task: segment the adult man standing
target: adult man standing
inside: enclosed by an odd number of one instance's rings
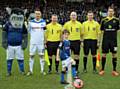
[[[112,75],[117,76],[120,74],[116,71],[117,61],[117,54],[116,56],[117,52],[117,32],[119,29],[119,24],[120,26],[119,18],[118,20],[115,16],[114,18],[114,8],[109,7],[108,10],[108,16],[102,20],[101,25],[101,29],[103,33],[102,49],[102,68],[100,72],[98,73],[101,75],[103,75],[105,71],[104,71],[106,60],[106,54],[110,53],[109,52],[109,50],[112,54],[112,60],[113,68]]]
[[[36,9],[35,12],[35,19],[34,19],[30,21],[28,26],[28,30],[30,33],[30,54],[29,65],[29,69],[30,67],[28,74],[26,75],[30,75],[33,74],[33,70],[34,58],[36,51],[38,52],[40,58],[41,72],[43,74],[45,74],[44,69],[44,63],[45,65],[44,56],[44,48],[45,50],[44,43],[44,30],[46,26],[46,24],[45,19],[44,21],[41,17],[41,11],[38,9]]]
[[[58,47],[61,39],[61,35],[62,27],[57,21],[58,21],[58,19],[57,15],[53,14],[51,17],[51,23],[47,24],[46,29],[46,41],[47,47],[49,58],[50,63],[48,73],[51,73],[52,69],[52,56],[55,55],[56,57],[57,49]],[[56,69],[56,73],[58,73],[58,71],[59,61],[55,60]]]
[[[81,41],[80,43],[81,35],[81,31],[82,27],[81,23],[77,21],[77,13],[75,12],[71,12],[70,17],[70,21],[66,22],[64,25],[63,29],[65,29],[69,31],[70,32],[69,39],[71,44],[70,45],[71,51],[73,51],[74,57],[74,59],[76,63],[76,72],[78,72],[79,61],[80,55],[79,57],[80,51],[80,45]]]
[[[91,50],[92,57],[93,61],[93,73],[97,73],[96,68],[96,60],[97,46],[99,46],[99,42],[101,42],[99,40],[101,31],[100,30],[100,26],[98,22],[93,19],[94,15],[92,11],[88,11],[87,16],[88,20],[82,23],[84,24],[82,26],[83,30],[82,30],[84,42],[84,56],[83,60],[84,66],[83,72],[85,72],[86,74],[87,70],[87,62],[89,51]]]

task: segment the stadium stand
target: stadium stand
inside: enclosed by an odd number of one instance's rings
[[[89,2],[84,2],[88,0],[86,0],[81,2],[65,2],[65,0],[46,0],[46,2],[44,2],[40,3],[41,7],[39,8],[42,8],[43,16],[47,21],[49,24],[50,20],[50,16],[53,14],[57,14],[59,18],[59,22],[62,24],[65,24],[63,23],[69,20],[69,18],[68,18],[71,11],[76,11],[78,15],[78,20],[82,22],[86,19],[86,14],[88,10],[93,10],[95,14],[95,20],[99,21],[100,22],[101,17],[104,17],[105,13],[106,15],[107,7],[110,5],[116,8],[114,9],[117,11],[116,16],[120,18],[120,7],[119,5],[120,1],[118,0],[109,0],[109,2],[106,0],[105,4],[104,2],[103,4],[103,0],[99,0],[95,2],[91,3]],[[28,13],[26,17],[28,18],[30,13],[32,13],[33,12],[35,7],[36,7],[35,2],[35,0],[19,0],[19,2],[16,0],[10,0],[12,1],[7,0],[3,1],[5,0],[0,0],[0,24],[4,24],[7,19],[7,15],[8,16],[5,10],[5,6],[6,7],[8,6],[12,8],[17,7],[24,9],[28,9]]]

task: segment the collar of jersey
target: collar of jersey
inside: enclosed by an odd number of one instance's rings
[[[77,20],[73,23],[71,19],[70,21],[73,25],[75,22],[76,24]]]
[[[94,20],[91,21],[87,20],[89,23],[94,22]]]
[[[64,39],[63,41],[70,41],[68,39]]]
[[[51,22],[52,25],[57,25],[57,21],[56,24],[54,24]]]
[[[32,22],[39,23],[44,22],[43,18],[42,20],[41,18],[38,22],[36,19],[33,19]]]
[[[107,16],[108,19],[111,20],[115,17],[114,16],[110,18],[110,17]]]

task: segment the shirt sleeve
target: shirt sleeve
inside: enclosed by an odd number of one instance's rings
[[[60,42],[59,47],[57,48],[62,49],[63,47],[63,42]]]
[[[79,23],[80,35],[81,35],[82,31],[81,33],[82,29],[82,25],[83,24]]]
[[[97,24],[97,28],[96,26],[97,30],[97,33],[100,34],[101,32],[100,28],[100,24],[98,22]]]
[[[44,19],[44,23],[43,21],[41,28],[42,26],[43,30],[46,30],[46,21]]]
[[[23,25],[23,34],[27,34],[28,32],[27,33],[27,29],[24,23]]]
[[[3,31],[6,31],[7,33],[8,29],[8,23],[6,23],[3,27]]]
[[[103,32],[104,28],[104,20],[102,20],[101,23],[100,30],[102,30]]]
[[[120,30],[120,20],[118,18],[118,30]]]
[[[62,30],[66,30],[64,29],[68,30],[67,27],[67,23],[65,23]]]
[[[81,26],[81,33],[83,36],[84,32],[84,23],[82,23]]]
[[[46,25],[45,30],[45,37],[47,40],[48,32],[48,25]]]
[[[64,26],[60,25],[60,35],[61,33],[60,38],[61,38],[63,27]]]
[[[28,22],[28,29],[27,27],[29,33],[31,30],[31,24],[32,23]]]

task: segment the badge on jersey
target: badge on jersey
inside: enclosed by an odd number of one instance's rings
[[[116,23],[115,19],[114,21],[113,19],[113,23]]]
[[[108,25],[108,28],[111,29],[113,27],[110,25]]]
[[[57,33],[60,33],[60,30],[58,30]]]
[[[40,27],[44,28],[46,26],[46,22],[44,21],[40,23]]]
[[[116,52],[117,51],[117,47],[114,47],[114,51]]]
[[[79,28],[76,28],[76,32],[79,32]]]
[[[94,26],[93,28],[94,32],[96,29]]]

